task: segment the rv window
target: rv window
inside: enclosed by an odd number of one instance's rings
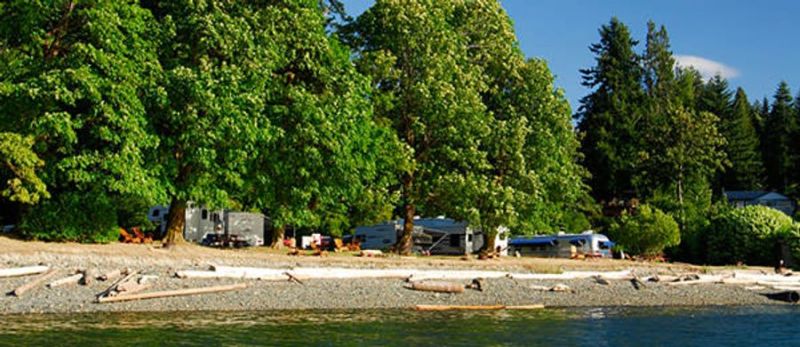
[[[584,245],[586,241],[578,239],[576,240],[571,240],[570,243],[571,244],[577,247],[580,247]]]
[[[468,241],[471,242],[473,241],[473,236],[474,235],[470,234],[466,237],[468,237]]]
[[[158,217],[160,214],[160,210],[156,209],[155,209],[152,214],[153,217]]]
[[[609,249],[608,243],[605,241],[600,241],[602,242],[598,242],[599,249],[603,250],[605,249]]]
[[[212,215],[212,219],[215,223],[219,223],[220,220],[219,215],[218,213],[213,213]]]
[[[461,244],[460,239],[460,235],[456,234],[451,234],[450,237],[450,246],[453,247],[460,247]]]
[[[203,209],[201,213],[201,219],[203,220],[207,220],[208,218],[208,211],[205,209]]]

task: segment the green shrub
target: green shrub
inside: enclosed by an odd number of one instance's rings
[[[116,211],[110,199],[101,193],[77,192],[66,192],[58,195],[35,206],[23,216],[20,228],[20,232],[23,237],[36,240],[54,241],[97,242],[104,243],[115,241],[119,234]]]
[[[628,253],[648,256],[660,254],[667,247],[678,245],[680,242],[680,233],[678,225],[673,218],[657,208],[644,204],[637,209],[636,214],[632,214],[623,213],[619,220],[612,223],[609,229],[609,236]]]
[[[729,210],[712,219],[706,237],[708,262],[714,264],[734,264],[738,262],[754,265],[774,265],[777,258],[779,257],[777,243],[780,236],[790,234],[794,227],[793,219],[779,211],[765,206],[747,206],[747,207]]]

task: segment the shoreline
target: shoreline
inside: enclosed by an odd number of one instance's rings
[[[56,313],[133,312],[275,311],[396,309],[409,311],[416,305],[501,305],[510,306],[543,305],[547,308],[598,307],[688,307],[713,306],[792,305],[763,296],[775,289],[749,290],[741,285],[717,284],[701,284],[670,286],[662,282],[646,282],[644,288],[636,289],[628,279],[610,280],[608,285],[602,285],[590,278],[565,280],[496,278],[484,278],[484,291],[468,289],[458,295],[415,291],[405,288],[406,281],[399,279],[306,279],[302,284],[294,282],[226,278],[216,279],[180,279],[173,275],[180,270],[207,270],[209,264],[286,269],[301,267],[343,267],[357,269],[389,269],[401,267],[435,270],[492,270],[542,274],[563,271],[612,271],[631,268],[640,276],[692,273],[717,273],[731,270],[727,268],[698,267],[682,264],[657,264],[610,260],[594,261],[530,258],[509,258],[485,261],[444,258],[361,258],[350,255],[338,255],[325,258],[291,257],[275,252],[260,250],[228,251],[189,246],[182,249],[167,251],[144,245],[97,245],[53,244],[17,241],[0,237],[0,249],[8,250],[0,254],[0,269],[46,263],[60,270],[59,278],[79,268],[93,268],[99,273],[124,267],[141,271],[142,275],[157,276],[148,292],[247,283],[246,289],[229,292],[113,303],[94,303],[95,295],[108,287],[111,282],[94,281],[88,286],[75,284],[56,288],[36,288],[18,298],[4,294],[38,276],[0,278],[0,288],[4,292],[0,302],[0,315]],[[573,292],[548,292],[536,288],[566,284]],[[469,284],[470,280],[447,280],[447,282]],[[749,268],[749,271],[768,271],[762,268]]]

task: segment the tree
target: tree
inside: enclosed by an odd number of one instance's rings
[[[185,210],[189,201],[214,207],[224,207],[230,204],[233,196],[242,191],[252,160],[260,155],[273,136],[273,128],[265,115],[265,98],[273,81],[274,62],[283,54],[276,50],[274,41],[278,39],[270,35],[272,26],[270,14],[274,7],[248,1],[236,1],[214,2],[182,0],[178,1],[155,1],[146,5],[156,14],[162,31],[160,38],[159,57],[164,71],[156,101],[151,110],[153,127],[160,140],[159,151],[157,155],[161,181],[167,187],[170,203],[169,219],[165,241],[166,245],[182,243],[185,220]]]
[[[638,133],[641,114],[640,106],[644,99],[644,93],[641,82],[643,73],[639,57],[634,50],[637,42],[631,38],[628,27],[616,18],[612,18],[609,24],[602,26],[599,31],[600,41],[589,48],[595,55],[595,66],[581,71],[584,86],[592,89],[591,93],[581,99],[581,106],[576,116],[581,139],[581,151],[583,155],[583,162],[591,175],[590,184],[594,196],[599,200],[609,200],[631,193],[634,189],[632,182],[638,150]]]
[[[765,122],[763,141],[764,151],[764,162],[767,173],[767,183],[769,188],[786,193],[790,186],[790,180],[793,168],[792,147],[793,141],[791,137],[798,133],[798,123],[793,114],[791,94],[787,82],[781,82],[776,91],[770,112]]]
[[[374,90],[373,99],[377,117],[390,124],[406,148],[410,162],[400,176],[402,212],[405,222],[398,246],[399,253],[410,254],[414,215],[430,207],[428,202],[435,198],[436,192],[461,190],[466,191],[478,185],[483,178],[480,172],[488,168],[485,152],[480,149],[482,140],[488,136],[491,122],[480,99],[480,92],[484,87],[481,72],[474,64],[470,64],[466,39],[455,30],[453,16],[456,10],[456,2],[379,0],[356,20],[350,31],[355,34],[348,40],[357,52],[357,65],[360,71],[370,76]],[[476,222],[476,207],[453,202],[450,206],[438,206],[454,218]]]
[[[723,188],[731,190],[754,190],[762,187],[763,165],[759,148],[759,141],[754,124],[755,118],[746,94],[742,88],[737,88],[730,116],[721,121],[721,134],[725,137],[727,142],[724,148],[731,167],[723,173]]]
[[[356,71],[350,60],[350,51],[334,37],[329,37],[325,31],[326,18],[312,0],[283,1],[282,6],[269,6],[268,13],[276,50],[282,54],[274,59],[273,73],[278,77],[272,83],[265,101],[264,115],[276,129],[274,137],[256,159],[246,190],[241,199],[246,206],[253,206],[268,213],[274,228],[272,245],[279,248],[282,244],[285,226],[317,228],[339,235],[354,223],[389,219],[395,198],[388,190],[391,179],[405,160],[398,138],[388,127],[374,121],[369,97],[370,81]]]
[[[29,167],[22,174],[22,184],[32,187],[31,196],[25,197],[21,189],[13,193],[22,201],[44,197],[44,188],[59,201],[93,198],[106,201],[116,196],[129,195],[151,200],[159,199],[162,191],[147,160],[149,154],[158,144],[158,139],[149,133],[145,98],[153,88],[160,69],[152,37],[156,36],[152,15],[135,2],[102,0],[83,2],[62,0],[58,1],[7,1],[0,10],[0,132],[17,134],[5,136],[14,155],[6,163],[18,168]],[[64,206],[54,203],[42,208],[55,215],[50,221],[67,220],[72,214],[85,215],[82,204]],[[101,226],[89,223],[73,228],[88,235],[100,231]],[[101,204],[107,210],[95,210],[94,214],[115,214],[112,204]],[[36,169],[40,160],[45,163],[41,169]],[[51,223],[41,228],[55,228]]]
[[[4,158],[0,164],[0,175],[5,183],[4,188],[0,192],[0,196],[10,201],[28,205],[32,205],[50,197],[45,184],[36,172],[45,164],[32,149],[35,142],[33,137],[27,137],[14,133],[0,133],[0,158]]]
[[[659,255],[667,247],[678,245],[681,240],[678,224],[671,216],[656,208],[646,204],[639,206],[634,214],[623,213],[620,219],[613,224],[609,233],[612,238],[626,251],[633,254],[648,256],[652,256]]]

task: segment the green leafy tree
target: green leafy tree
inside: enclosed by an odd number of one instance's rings
[[[798,133],[798,122],[792,109],[792,97],[787,83],[781,81],[775,94],[769,115],[765,121],[763,140],[764,154],[764,162],[766,170],[768,187],[775,190],[786,193],[790,187],[793,167],[793,136]]]
[[[42,200],[50,197],[45,184],[39,176],[38,172],[44,164],[32,148],[35,142],[32,137],[25,137],[15,133],[0,133],[0,157],[2,161],[0,168],[0,176],[5,183],[5,187],[0,191],[0,196],[13,202],[29,205],[35,204]]]
[[[273,128],[265,115],[265,100],[273,80],[274,62],[278,60],[281,53],[275,50],[275,38],[271,34],[272,23],[269,11],[274,8],[252,1],[228,2],[186,1],[158,1],[147,4],[156,15],[161,29],[159,55],[164,71],[151,115],[154,129],[160,140],[158,159],[160,177],[169,194],[170,206],[168,228],[165,240],[166,245],[182,243],[185,220],[185,210],[189,201],[216,207],[226,207],[237,193],[241,192],[253,159],[260,155],[273,136]]]
[[[779,237],[790,231],[794,223],[790,217],[775,209],[764,206],[748,206],[743,208],[731,209],[714,218],[710,224],[707,233],[707,246],[708,262],[715,264],[733,264],[740,262],[752,265],[775,265],[780,256],[776,250]]]
[[[38,183],[30,171],[24,174],[23,184],[33,184],[33,191],[43,192],[44,185],[56,201],[85,201],[89,197],[106,201],[118,195],[134,195],[151,200],[157,199],[162,191],[147,161],[148,154],[157,146],[159,140],[148,132],[147,114],[144,100],[152,89],[160,69],[152,37],[156,36],[153,16],[134,1],[9,1],[0,10],[0,131],[16,133],[25,138],[23,147],[30,147],[34,153],[14,158],[31,164],[40,159],[46,164],[35,174],[42,180]],[[58,228],[68,228],[84,234],[70,236],[66,239],[84,239],[83,235],[93,235],[108,231],[105,224],[65,225],[73,214],[86,214],[86,206],[49,203],[37,212],[53,215],[49,223],[35,225],[50,232],[59,232]],[[98,204],[106,210],[92,210],[97,214],[116,214],[111,204]],[[35,200],[34,195],[21,200]]]
[[[590,184],[593,194],[597,199],[606,201],[631,193],[634,187],[632,183],[639,146],[638,145],[642,102],[644,97],[642,82],[643,73],[639,58],[634,49],[637,43],[631,36],[628,27],[616,18],[612,18],[609,24],[603,25],[599,31],[601,42],[591,45],[590,50],[595,56],[595,66],[581,71],[583,78],[583,85],[592,89],[591,93],[581,99],[581,106],[576,117],[581,138],[581,151],[583,155],[583,162],[591,175]]]
[[[269,6],[265,14],[271,24],[276,50],[282,53],[273,61],[276,80],[272,82],[265,101],[264,115],[276,129],[274,138],[256,159],[251,182],[241,200],[268,212],[274,227],[272,245],[281,247],[285,227],[318,228],[339,235],[354,224],[389,219],[395,198],[388,188],[404,159],[402,148],[396,136],[388,127],[374,120],[369,97],[370,89],[369,80],[357,72],[351,62],[349,49],[325,32],[326,18],[313,0],[283,1],[282,6]]]
[[[639,255],[652,256],[661,254],[666,247],[678,245],[681,239],[678,225],[672,217],[657,208],[644,204],[639,206],[634,214],[623,213],[619,220],[614,222],[609,231],[609,236],[627,252]]]
[[[746,94],[740,87],[736,92],[730,116],[721,120],[721,133],[726,139],[725,152],[731,165],[722,175],[723,188],[730,190],[754,190],[762,187],[762,178],[764,174],[763,164],[759,150],[759,140],[754,124],[755,118]]]
[[[457,33],[453,18],[458,2],[380,0],[357,19],[350,31],[352,35],[349,41],[356,49],[359,70],[371,77],[375,92],[372,97],[377,118],[390,124],[406,147],[409,163],[400,176],[402,213],[405,223],[398,247],[399,252],[407,255],[410,251],[414,216],[427,208],[431,212],[437,211],[429,201],[436,199],[436,194],[452,195],[447,192],[460,191],[467,192],[480,186],[484,177],[481,173],[489,167],[485,152],[480,148],[482,140],[488,136],[492,120],[487,115],[479,93],[485,88],[480,69],[471,64],[465,37]],[[478,207],[456,202],[446,206],[438,205],[439,210],[457,219],[478,222]]]

